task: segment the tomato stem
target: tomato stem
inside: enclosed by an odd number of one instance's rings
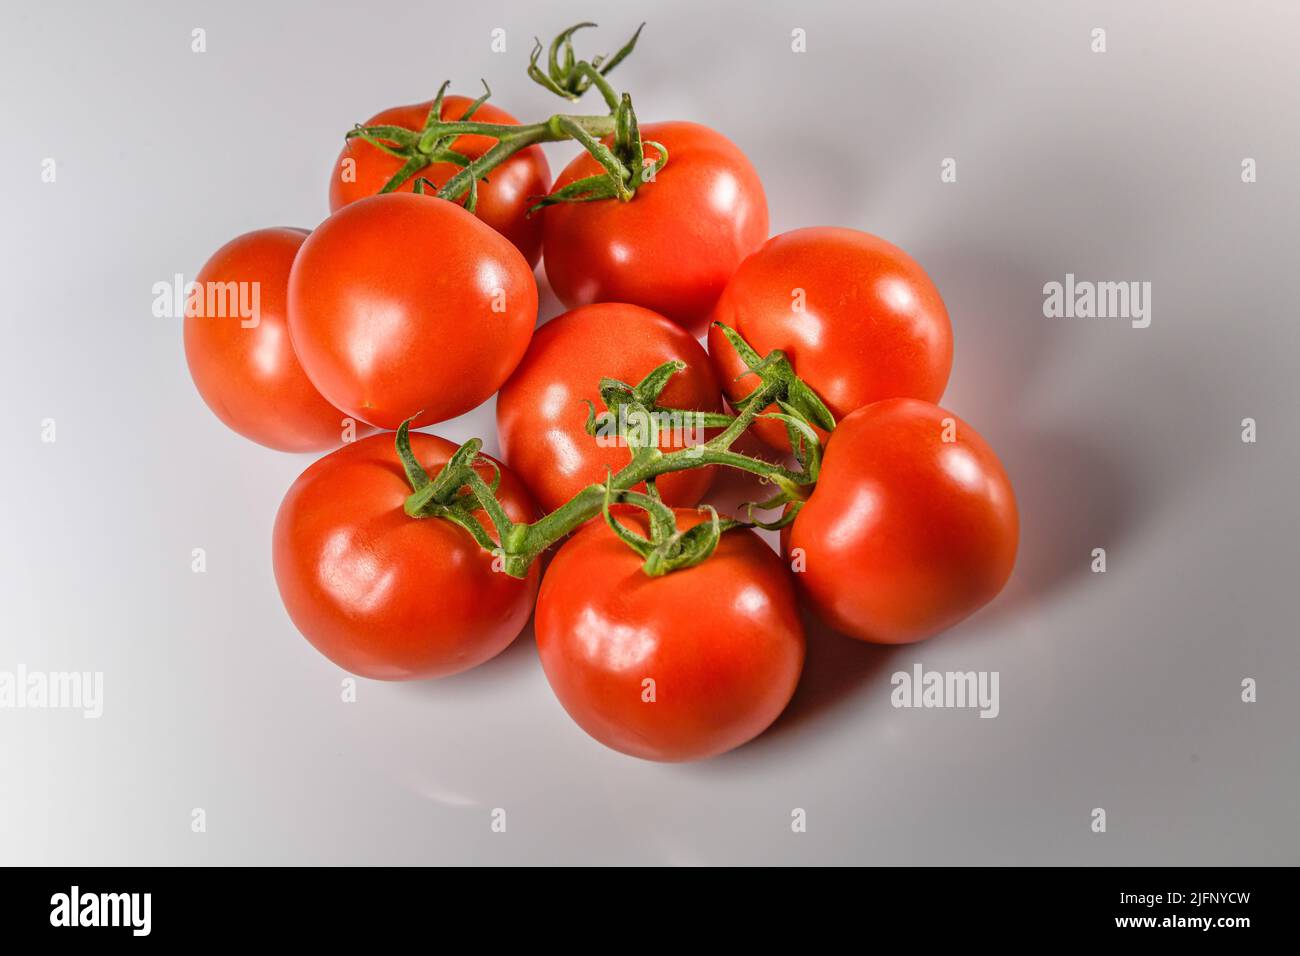
[[[380,190],[391,193],[433,163],[453,163],[461,167],[435,194],[454,203],[470,192],[478,181],[520,151],[541,143],[576,140],[600,163],[606,174],[581,181],[582,188],[562,190],[540,199],[531,211],[549,203],[614,198],[626,201],[667,162],[667,151],[656,144],[660,157],[648,168],[629,95],[617,92],[605,76],[633,50],[644,24],[612,58],[598,56],[589,61],[576,59],[571,40],[575,31],[595,24],[580,23],[560,33],[550,45],[546,72],[537,63],[543,46],[538,40],[530,57],[529,76],[552,92],[576,102],[591,87],[598,89],[610,111],[605,115],[555,114],[540,122],[524,125],[473,122],[472,115],[492,93],[484,82],[485,91],[457,121],[441,121],[442,102],[448,83],[441,85],[422,130],[416,131],[390,125],[358,126],[346,133],[405,162]],[[480,135],[497,140],[490,149],[472,161],[450,149],[457,136]],[[611,135],[616,140],[612,149],[600,140]]]
[[[514,523],[474,467],[482,464],[480,439],[466,441],[432,481],[417,464],[409,447],[409,421],[398,428],[397,450],[413,490],[404,508],[414,518],[446,517],[466,527],[483,546],[501,552],[505,572],[523,579],[534,559],[564,537],[617,502],[641,506],[662,519],[654,480],[663,475],[712,465],[733,468],[755,474],[777,486],[778,493],[765,501],[752,503],[750,509],[774,509],[805,500],[818,475],[820,460],[819,439],[789,400],[798,380],[781,352],[760,359],[734,331],[749,365],[761,375],[760,387],[740,402],[737,416],[666,409],[657,400],[672,375],[683,371],[682,362],[668,362],[653,370],[636,387],[610,378],[600,381],[600,394],[609,411],[599,416],[589,407],[588,431],[614,424],[631,450],[631,461],[601,484],[592,483],[554,511],[531,523]],[[704,560],[717,544],[709,537],[741,523],[729,520],[720,523],[715,517],[705,530],[653,536],[645,555],[647,574],[665,573]],[[760,416],[782,419],[801,439],[800,470],[733,451],[730,447]],[[696,416],[702,427],[723,429],[716,436],[700,444],[665,452],[659,447],[657,422],[665,415]],[[476,511],[484,512],[498,534],[495,543],[475,516]],[[764,411],[773,403],[790,411],[775,414]],[[631,491],[644,483],[650,494]]]

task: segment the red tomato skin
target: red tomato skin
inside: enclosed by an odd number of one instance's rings
[[[548,193],[551,178],[549,165],[540,146],[530,146],[512,156],[490,173],[486,181],[479,181],[475,216],[513,243],[533,268],[542,256],[542,217],[527,215],[531,204]],[[401,160],[362,140],[352,139],[344,146],[335,163],[329,189],[330,211],[334,212],[348,204],[377,194],[403,164]],[[433,101],[386,109],[370,119],[365,126],[387,125],[422,130]],[[435,163],[408,178],[396,191],[412,192],[417,180],[422,177],[441,187],[460,169],[452,163]],[[450,147],[473,161],[497,143],[493,138],[479,135],[461,135]],[[475,112],[472,121],[504,125],[519,125],[515,116],[487,102]],[[472,98],[450,94],[444,98],[440,118],[449,122],[461,119]]]
[[[803,562],[804,569],[794,575],[802,597],[826,622],[847,635],[875,644],[903,644],[925,639],[958,623],[994,598],[1011,576],[1020,534],[1013,486],[994,452],[972,427],[938,406],[913,399],[889,399],[861,408],[840,421],[827,446],[819,482],[788,531],[788,554]],[[955,442],[942,441],[948,419],[955,423]]]
[[[523,581],[492,569],[493,559],[464,529],[442,518],[411,519],[402,511],[409,489],[389,433],[380,433],[341,448],[310,466],[289,489],[276,516],[273,534],[273,571],[286,610],[299,631],[326,657],[350,673],[378,680],[419,680],[459,673],[494,657],[514,640],[528,621],[538,587],[539,572],[535,565]],[[499,497],[513,521],[534,521],[537,508],[522,483],[503,465]],[[412,450],[432,477],[456,450],[456,444],[432,435],[411,432]],[[484,526],[492,533],[491,523],[480,513]],[[485,467],[480,472],[490,481],[492,472]]]
[[[589,735],[610,748],[644,759],[671,762],[703,759],[740,746],[763,732],[783,711],[795,691],[805,656],[805,638],[790,577],[778,556],[749,530],[726,531],[715,553],[700,565],[652,579],[641,570],[642,560],[612,533],[604,520],[586,524],[560,550],[545,573],[539,595],[535,623],[539,653],[546,676],[564,709]],[[623,524],[645,534],[644,516],[623,514]],[[683,529],[704,519],[697,511],[678,511]],[[654,679],[655,702],[644,702],[645,679]]]
[[[937,288],[917,263],[902,250],[877,237],[856,230],[834,227],[801,228],[772,238],[740,266],[717,302],[711,319],[734,328],[762,356],[777,348],[786,352],[797,374],[810,385],[838,420],[858,408],[883,399],[906,396],[936,403],[944,392],[952,366],[953,346],[950,318]],[[759,384],[718,329],[710,327],[707,346],[730,401],[745,397]],[[760,419],[754,431],[773,448],[790,450],[783,424]],[[803,290],[803,312],[794,310],[796,290]]]
[[[593,401],[598,413],[605,410],[598,389],[601,377],[610,377],[634,385],[662,363],[680,359],[687,367],[673,376],[660,398],[661,407],[721,412],[720,388],[704,349],[687,332],[661,315],[633,305],[605,303],[578,308],[539,327],[524,358],[500,392],[495,410],[503,455],[548,511],[553,510],[587,486],[604,482],[608,471],[617,472],[632,460],[629,448],[603,444],[584,430],[589,410],[584,402]],[[697,504],[711,486],[716,471],[712,466],[663,475],[656,484],[666,504],[688,506]],[[667,451],[693,443],[691,434],[661,432],[660,447]]]
[[[513,245],[457,205],[430,197],[395,192],[348,204],[321,224],[302,246],[289,279],[289,328],[303,368],[322,394],[356,418],[388,430],[420,412],[414,428],[443,421],[471,410],[499,390],[527,349],[537,318],[537,288],[530,268]]]
[[[291,343],[287,325],[287,290],[290,267],[308,232],[290,228],[270,228],[243,234],[220,248],[201,269],[195,280],[203,290],[211,283],[257,283],[257,324],[244,328],[240,315],[207,316],[205,303],[191,302],[184,320],[183,338],[187,364],[200,396],[219,419],[237,433],[267,447],[288,452],[318,451],[336,447],[342,442],[346,415],[323,398],[303,371]],[[370,430],[364,424],[356,423],[358,435]]]
[[[544,210],[544,259],[547,276],[557,296],[569,309],[597,302],[628,302],[659,312],[697,335],[702,334],[710,310],[739,263],[762,244],[768,232],[768,211],[761,180],[741,150],[719,133],[694,123],[676,121],[641,125],[642,139],[663,142],[670,159],[655,181],[642,186],[631,201],[608,200],[553,205]],[[552,191],[603,170],[585,151],[564,168]],[[646,158],[658,158],[658,151],[647,145]]]

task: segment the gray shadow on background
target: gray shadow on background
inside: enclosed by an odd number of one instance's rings
[[[961,250],[940,250],[926,257],[953,316],[955,345],[954,374],[957,390],[950,389],[941,402],[976,428],[992,444],[1012,479],[1020,515],[1020,542],[1015,571],[1004,592],[976,618],[984,620],[1045,600],[1089,571],[1089,556],[1093,547],[1115,548],[1130,533],[1133,519],[1144,511],[1143,490],[1122,468],[1123,447],[1108,447],[1094,438],[1061,430],[1045,431],[1030,403],[1042,376],[1054,366],[1053,352],[1063,344],[1059,326],[1042,316],[1042,284],[1055,276],[1051,267],[1034,268]]]

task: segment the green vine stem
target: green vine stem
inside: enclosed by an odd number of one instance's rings
[[[485,94],[471,104],[461,119],[444,122],[441,117],[447,82],[438,90],[421,131],[394,126],[358,126],[346,133],[404,161],[379,192],[395,191],[413,176],[434,163],[451,163],[461,168],[434,194],[441,198],[458,202],[494,169],[524,149],[546,142],[577,141],[599,162],[605,173],[580,180],[546,197],[539,197],[530,212],[548,204],[614,198],[628,202],[645,181],[652,180],[668,161],[668,152],[660,144],[652,143],[659,156],[647,163],[630,96],[614,89],[605,76],[633,51],[644,24],[614,56],[578,60],[571,44],[574,32],[594,24],[580,23],[562,32],[550,45],[546,71],[538,63],[543,46],[537,41],[530,58],[529,76],[550,91],[575,102],[592,86],[599,91],[610,111],[604,115],[555,114],[540,122],[520,126],[477,122],[471,118],[491,94],[485,82]],[[450,148],[457,138],[468,134],[486,136],[497,141],[487,152],[472,160]],[[612,148],[602,141],[612,136]]]
[[[787,358],[778,351],[760,359],[738,334],[729,329],[752,372],[760,376],[760,385],[738,404],[738,415],[732,416],[662,408],[657,399],[671,377],[684,368],[680,362],[664,363],[634,387],[612,379],[601,380],[601,395],[615,421],[628,420],[647,426],[627,430],[623,435],[631,451],[631,461],[601,484],[593,483],[552,512],[531,523],[513,522],[495,497],[495,489],[477,472],[486,462],[479,455],[481,440],[473,439],[461,446],[436,477],[429,479],[411,453],[407,422],[398,431],[395,444],[413,491],[404,504],[406,513],[413,518],[443,517],[461,524],[488,550],[501,551],[504,572],[519,578],[526,576],[530,564],[547,549],[617,501],[647,507],[647,501],[657,500],[653,482],[663,474],[713,465],[733,468],[760,476],[779,490],[767,501],[751,503],[750,510],[783,508],[785,519],[765,526],[778,527],[792,518],[818,478],[821,457],[819,439],[804,417],[806,408],[826,421],[830,418],[820,400],[794,373]],[[798,470],[733,451],[730,446],[761,416],[780,419],[802,439]],[[722,429],[705,443],[666,452],[659,448],[657,422],[664,413],[700,417],[706,425]],[[647,556],[647,572],[662,573],[707,557],[706,532],[695,533],[685,558],[670,545],[653,561]],[[495,542],[473,513],[484,511],[497,533]],[[605,418],[589,410],[588,429]],[[778,413],[763,412],[773,403],[784,410]],[[649,495],[631,490],[644,483]],[[652,519],[663,514],[650,506]]]

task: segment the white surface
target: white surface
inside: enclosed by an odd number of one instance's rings
[[[9,136],[0,164],[6,197],[0,242],[5,277],[0,545],[0,669],[103,670],[106,712],[97,722],[63,711],[0,711],[0,863],[452,862],[1293,863],[1297,854],[1296,430],[1297,13],[1293,4],[1137,3],[609,4],[561,3],[219,4],[36,4],[9,9],[0,50],[0,96]],[[756,743],[707,764],[661,767],[604,750],[571,724],[545,685],[528,633],[500,659],[459,678],[409,687],[362,683],[357,704],[340,703],[340,672],[298,637],[279,604],[269,565],[269,531],[281,494],[310,458],[272,453],[229,433],[204,407],[187,378],[177,321],[150,317],[152,283],[195,270],[226,239],[262,225],[313,225],[326,214],[327,177],[344,129],[384,106],[428,98],[444,77],[466,92],[487,76],[499,103],[524,118],[546,115],[560,103],[524,78],[530,39],[589,17],[602,25],[578,40],[584,53],[612,51],[644,15],[649,22],[637,51],[613,76],[644,118],[684,118],[715,125],[748,151],[766,182],[774,232],[812,223],[858,226],[900,243],[932,273],[955,319],[956,366],[944,403],[977,426],[1003,457],[1020,495],[1025,540],[1014,582],[993,607],[938,640],[890,651],[814,634],[806,682],[786,718]],[[917,661],[929,669],[1000,671],[1001,715],[892,709],[888,675]],[[1084,279],[1153,282],[1153,326],[1042,317],[1042,286],[1070,272]],[[436,430],[454,440],[481,434],[495,452],[490,406]],[[1108,573],[1088,573],[1092,548],[1108,549]],[[489,53],[490,29],[507,29],[508,53]],[[1091,28],[1107,28],[1109,53],[1091,53]],[[790,53],[791,28],[808,30],[808,53]],[[192,27],[207,29],[208,53],[190,53]],[[1245,416],[1259,420],[1257,445],[1238,438]],[[940,183],[939,163],[957,158],[958,183]],[[1091,833],[1091,808],[1107,809],[1108,833]],[[1258,703],[1240,702],[1244,677],[1259,680]],[[1245,156],[1258,160],[1259,182],[1239,181]],[[193,547],[207,549],[208,573],[190,572]],[[42,158],[58,160],[57,183],[40,182]],[[808,833],[790,833],[794,807],[808,811]],[[39,441],[44,418],[57,419],[58,442]],[[207,833],[190,832],[193,807],[207,811]],[[508,811],[506,834],[488,827],[495,807]],[[556,171],[573,149],[550,150]]]

